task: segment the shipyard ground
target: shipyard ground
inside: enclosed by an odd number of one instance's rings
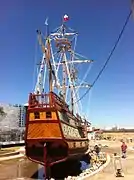
[[[1,161],[0,164],[0,179],[3,180],[14,179],[14,180],[20,177],[23,177],[24,180],[33,179],[38,179],[37,172],[37,170],[41,167],[34,163],[32,163],[25,158],[21,158],[19,159],[15,159],[7,161]],[[127,158],[122,160],[123,169],[124,173],[124,177],[120,178],[115,177],[115,173],[113,163],[111,157],[111,161],[107,167],[103,170],[97,174],[88,178],[85,179],[88,180],[89,179],[94,180],[116,180],[125,178],[123,179],[127,180],[133,180],[134,174],[134,151],[132,150],[128,150],[127,157]],[[104,145],[108,145],[108,147],[104,147],[103,150],[108,153],[109,153],[112,158],[114,152],[120,153],[120,143],[118,142],[98,141],[100,142],[96,142]],[[132,142],[131,144],[128,144],[128,146],[133,146]]]
[[[111,160],[109,164],[105,169],[93,176],[89,178],[84,179],[87,180],[117,180],[122,179],[129,180],[133,180],[134,178],[134,150],[130,150],[128,147],[127,158],[126,159],[122,159],[122,165],[123,169],[124,177],[116,177],[115,175],[115,171],[113,163],[113,153],[117,152],[118,154],[122,153],[120,151],[120,147],[121,143],[119,142],[100,141],[97,142],[100,143],[104,145],[108,145],[108,147],[104,148],[105,152],[106,152],[111,156]],[[129,143],[128,146],[129,147],[134,146],[134,143]]]

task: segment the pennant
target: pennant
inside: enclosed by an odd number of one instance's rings
[[[48,16],[45,21],[45,25],[49,26],[48,25]]]

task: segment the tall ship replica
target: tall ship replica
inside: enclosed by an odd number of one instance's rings
[[[75,53],[76,42],[78,34],[77,32],[66,26],[66,21],[68,20],[68,16],[66,14],[63,18],[61,26],[51,33],[49,33],[48,28],[47,22],[45,22],[46,26],[46,32],[45,37],[40,30],[37,30],[38,41],[41,48],[42,56],[42,60],[38,64],[38,68],[37,81],[35,87],[35,89],[29,96],[27,111],[26,116],[26,130],[25,134],[26,152],[26,156],[32,161],[40,164],[44,166],[45,170],[45,177],[48,178],[49,176],[49,170],[52,165],[59,163],[68,159],[78,158],[82,156],[88,152],[89,143],[87,135],[87,129],[90,123],[84,118],[80,116],[79,103],[80,103],[79,88],[90,88],[90,85],[84,82],[78,83],[78,72],[76,68],[76,65],[88,64],[92,62],[92,60],[88,60],[81,56],[77,53]]]

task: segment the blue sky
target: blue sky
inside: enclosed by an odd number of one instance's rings
[[[79,36],[77,44],[77,51],[95,61],[88,77],[88,82],[92,83],[97,74],[104,63],[108,55],[116,40],[130,9],[130,2],[127,0],[108,0],[110,1],[104,0],[99,1],[97,0],[86,0],[82,1],[78,0],[71,1],[73,0],[64,1],[60,0],[54,1],[34,0],[11,0],[13,1],[4,0],[0,6],[0,84],[0,101],[7,103],[25,103],[27,100],[28,94],[33,88],[33,77],[35,53],[36,38],[36,29],[40,28],[40,29],[44,30],[44,23],[47,16],[49,17],[49,25],[52,30],[61,24],[61,16],[67,13],[70,17],[68,25],[79,32]],[[117,125],[126,126],[134,126],[134,85],[133,81],[134,71],[134,19],[131,18],[120,42],[108,66],[99,80],[89,94],[83,100],[84,105],[83,109],[88,115],[93,124],[104,127],[105,126]]]

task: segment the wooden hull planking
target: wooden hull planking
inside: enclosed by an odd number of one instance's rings
[[[67,111],[65,111],[64,116],[61,113],[61,107],[62,109],[61,102],[60,103],[56,103],[55,102],[56,106],[54,106],[50,104],[44,107],[32,107],[28,108],[27,112],[26,127],[25,142],[26,140],[26,154],[29,159],[37,163],[39,163],[45,166],[51,166],[56,163],[67,160],[69,158],[75,158],[79,156],[81,156],[87,152],[88,148],[88,140],[84,135],[83,130],[82,132],[82,127],[78,126],[78,121]],[[50,97],[51,101],[53,100],[52,96],[51,98]]]

